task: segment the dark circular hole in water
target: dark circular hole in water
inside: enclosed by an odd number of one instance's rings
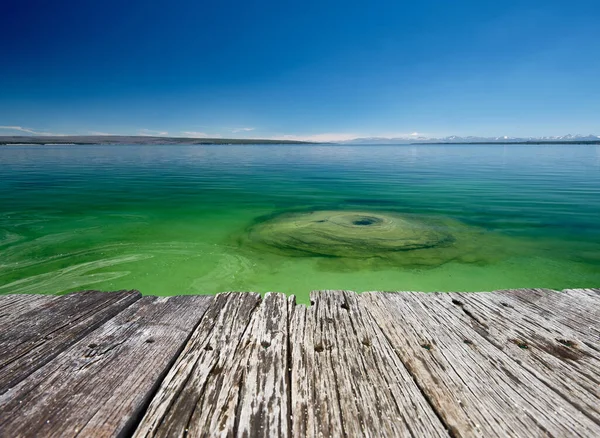
[[[353,224],[359,226],[367,226],[372,225],[378,222],[379,221],[375,218],[363,218],[353,221]]]
[[[249,229],[246,236],[248,243],[261,249],[268,249],[292,256],[307,256],[334,257],[352,259],[363,259],[375,257],[396,262],[400,253],[415,249],[427,249],[441,246],[454,240],[451,234],[443,227],[433,226],[426,217],[422,222],[419,218],[392,213],[380,213],[361,211],[314,210],[305,212],[284,212],[258,222]]]

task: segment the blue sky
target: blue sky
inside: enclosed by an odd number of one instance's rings
[[[417,132],[427,135],[537,136],[600,132],[600,1],[429,0],[411,1],[301,1],[107,0],[22,1],[8,0],[0,5],[0,134],[54,133],[59,134],[154,134],[158,135],[284,138],[335,140],[367,136],[405,136]]]

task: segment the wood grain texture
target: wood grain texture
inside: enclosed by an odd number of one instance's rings
[[[567,289],[562,291],[562,294],[566,295],[568,300],[575,304],[577,309],[578,313],[584,317],[587,324],[587,328],[590,332],[590,335],[600,341],[600,327],[598,327],[598,321],[600,321],[600,289]]]
[[[589,293],[595,290],[572,289],[560,292],[544,289],[520,289],[516,290],[503,290],[494,292],[517,301],[523,304],[526,312],[539,315],[544,318],[566,327],[577,333],[580,338],[590,347],[600,353],[600,316],[599,300]]]
[[[239,379],[230,379],[227,399],[231,399],[235,391],[239,391],[236,402],[237,406],[233,410],[233,403],[222,403],[230,407],[228,411],[219,413],[221,417],[227,416],[236,419],[229,422],[229,431],[240,436],[263,437],[289,437],[291,429],[291,421],[289,404],[288,341],[288,300],[284,294],[267,293],[259,307],[254,313],[249,327],[242,338],[238,364],[229,371],[229,376],[239,376]],[[207,411],[208,406],[202,406],[198,411]],[[198,430],[197,436],[201,434],[203,430]]]
[[[135,303],[59,355],[0,398],[0,436],[15,437],[68,437],[83,436],[106,437],[126,434],[147,405],[156,388],[213,299],[203,296],[182,296],[166,298],[145,297]]]
[[[0,295],[0,323],[3,327],[7,327],[12,321],[19,320],[25,314],[37,309],[39,311],[48,303],[53,300],[59,298],[56,296],[48,295],[14,294],[12,295]]]
[[[311,294],[311,307],[298,306],[293,312],[290,325],[291,331],[290,339],[292,363],[291,392],[293,434],[298,437],[307,436],[448,436],[446,430],[412,378],[375,322],[365,310],[355,294],[342,291],[318,291]]]
[[[591,298],[593,303],[597,305],[600,301],[600,289],[566,289],[562,291],[562,292],[575,298],[579,298],[580,296],[585,295],[590,298]]]
[[[193,334],[182,353],[164,380],[134,435],[140,437],[220,436],[236,435],[236,415],[243,379],[243,371],[238,367],[237,356],[243,348],[242,338],[251,325],[252,317],[260,302],[260,295],[252,293],[227,293],[217,295],[200,324]]]
[[[87,292],[60,297],[36,296],[0,296],[0,382],[6,386],[0,397],[0,437],[127,436],[144,437],[253,436],[266,437],[419,436],[485,437],[600,436],[600,289],[575,289],[558,292],[541,288],[475,293],[356,293],[345,291],[318,291],[311,294],[312,306],[296,305],[294,298],[280,294],[226,293],[215,296],[143,297],[136,292],[101,293]]]
[[[6,325],[0,333],[0,394],[2,394],[70,346],[139,299],[142,295],[136,291],[105,292],[88,291],[62,296],[49,300],[36,300],[41,304],[20,315],[18,319]]]
[[[464,321],[468,323],[491,343],[504,352],[546,385],[548,389],[557,393],[600,425],[600,360],[596,356],[596,352],[585,345],[580,339],[577,333],[553,320],[531,312],[518,301],[504,295],[492,293],[451,293],[438,295],[440,299],[444,299],[464,312]],[[545,291],[551,295],[557,292]]]
[[[600,435],[600,425],[574,407],[530,372],[522,367],[509,351],[503,351],[487,339],[488,325],[483,321],[475,321],[441,294],[408,293],[366,293],[360,297],[394,347],[398,355],[414,377],[432,405],[454,436],[580,436],[591,437]]]

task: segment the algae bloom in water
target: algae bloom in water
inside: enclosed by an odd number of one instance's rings
[[[265,245],[270,248],[289,255],[306,255],[355,258],[364,258],[385,256],[400,251],[406,251],[430,248],[451,244],[454,240],[453,236],[445,229],[434,223],[393,213],[386,213],[362,211],[312,211],[314,212],[286,213],[257,224],[250,229],[248,236],[252,243]]]
[[[326,210],[328,211],[286,212],[261,220],[248,228],[241,243],[253,251],[268,252],[288,257],[314,257],[319,259],[319,269],[330,271],[349,271],[398,268],[412,269],[435,268],[450,262],[483,265],[496,262],[504,258],[509,239],[447,217],[432,217],[394,212]]]

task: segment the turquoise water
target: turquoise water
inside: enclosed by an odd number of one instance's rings
[[[368,146],[309,145],[219,146],[0,146],[0,293],[58,293],[91,288],[103,290],[138,289],[147,295],[208,294],[229,290],[287,292],[306,302],[311,289],[471,291],[521,287],[600,287],[600,145],[458,145]],[[289,252],[251,240],[252,230],[291,214],[300,216],[316,211],[393,215],[437,227],[453,237],[452,243],[433,248],[395,252],[391,258],[367,251],[369,257],[361,258],[355,246],[351,256]]]

